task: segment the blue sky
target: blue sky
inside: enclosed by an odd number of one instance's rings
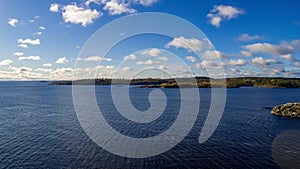
[[[205,75],[205,68],[210,66],[215,67],[222,66],[227,77],[254,76],[300,77],[300,17],[299,10],[300,2],[295,0],[261,1],[246,1],[234,0],[230,1],[212,0],[180,0],[176,1],[166,0],[102,0],[58,1],[48,0],[38,1],[30,0],[24,1],[18,0],[0,1],[0,79],[15,79],[19,80],[34,79],[71,79],[76,61],[84,62],[87,67],[81,69],[82,78],[94,77],[96,69],[99,77],[134,77],[144,68],[156,68],[179,77],[195,75]],[[174,15],[189,21],[204,33],[214,45],[215,49],[200,48],[203,39],[196,39],[192,37],[184,37],[179,32],[176,38],[172,38],[154,35],[147,35],[132,37],[114,47],[106,56],[91,55],[84,58],[77,58],[89,38],[98,30],[107,24],[121,17],[143,12],[160,12]],[[201,53],[200,59],[183,44],[190,45]],[[217,55],[223,63],[212,61],[213,55]],[[145,76],[152,74],[148,72]],[[162,76],[162,72],[157,76]]]

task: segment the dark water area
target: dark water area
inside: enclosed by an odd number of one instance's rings
[[[215,132],[205,143],[199,144],[198,139],[209,109],[211,89],[200,89],[201,102],[199,115],[192,129],[183,141],[167,152],[153,157],[139,159],[122,157],[112,154],[95,144],[86,134],[81,127],[75,112],[72,97],[72,86],[53,86],[43,82],[0,82],[0,168],[279,168],[278,162],[273,157],[274,141],[279,134],[288,131],[300,131],[300,119],[287,118],[270,115],[271,108],[277,105],[289,102],[300,102],[300,89],[281,89],[249,88],[227,89],[227,97],[225,109],[223,116]],[[161,89],[166,95],[168,100],[166,109],[160,118],[147,124],[134,123],[121,116],[113,105],[109,86],[96,86],[96,95],[99,107],[108,123],[119,132],[130,137],[151,137],[165,131],[176,119],[180,105],[180,93],[178,89]],[[130,92],[131,101],[138,110],[144,111],[149,108],[148,94],[152,89],[144,89],[131,87]],[[290,152],[285,152],[288,160]],[[295,144],[296,148],[300,140]]]

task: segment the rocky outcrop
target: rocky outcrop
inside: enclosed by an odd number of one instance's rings
[[[300,118],[300,102],[298,103],[289,103],[277,106],[272,109],[271,114],[280,116],[291,117],[296,117]]]

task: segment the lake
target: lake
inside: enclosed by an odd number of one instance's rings
[[[52,86],[45,82],[0,82],[0,168],[279,168],[278,162],[274,154],[274,141],[280,134],[290,131],[296,132],[300,130],[300,119],[287,118],[270,115],[271,108],[277,105],[289,102],[300,102],[300,89],[282,89],[248,88],[227,89],[227,99],[224,113],[218,127],[212,136],[205,143],[199,144],[198,138],[210,105],[210,89],[200,89],[201,104],[198,117],[192,129],[183,141],[170,150],[162,154],[147,158],[127,158],[112,154],[95,144],[85,133],[81,127],[75,112],[72,97],[72,86]],[[105,118],[118,132],[133,137],[149,137],[154,136],[166,130],[175,121],[180,105],[180,93],[178,89],[162,89],[168,100],[165,112],[156,120],[148,124],[135,123],[122,117],[113,105],[109,86],[96,86],[96,98]],[[131,87],[130,92],[131,101],[135,107],[141,111],[147,110],[150,105],[147,99],[150,89]],[[293,156],[300,152],[286,151],[284,158],[293,160]],[[299,140],[290,143],[291,149],[299,150]]]

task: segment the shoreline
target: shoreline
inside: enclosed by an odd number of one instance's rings
[[[139,88],[243,88],[250,87],[273,88],[300,88],[300,78],[292,78],[270,77],[243,77],[220,79],[212,79],[208,77],[197,77],[193,78],[187,78],[167,79],[154,79],[150,78],[129,80],[127,79],[86,79],[71,81],[54,81],[49,85],[140,85]]]

